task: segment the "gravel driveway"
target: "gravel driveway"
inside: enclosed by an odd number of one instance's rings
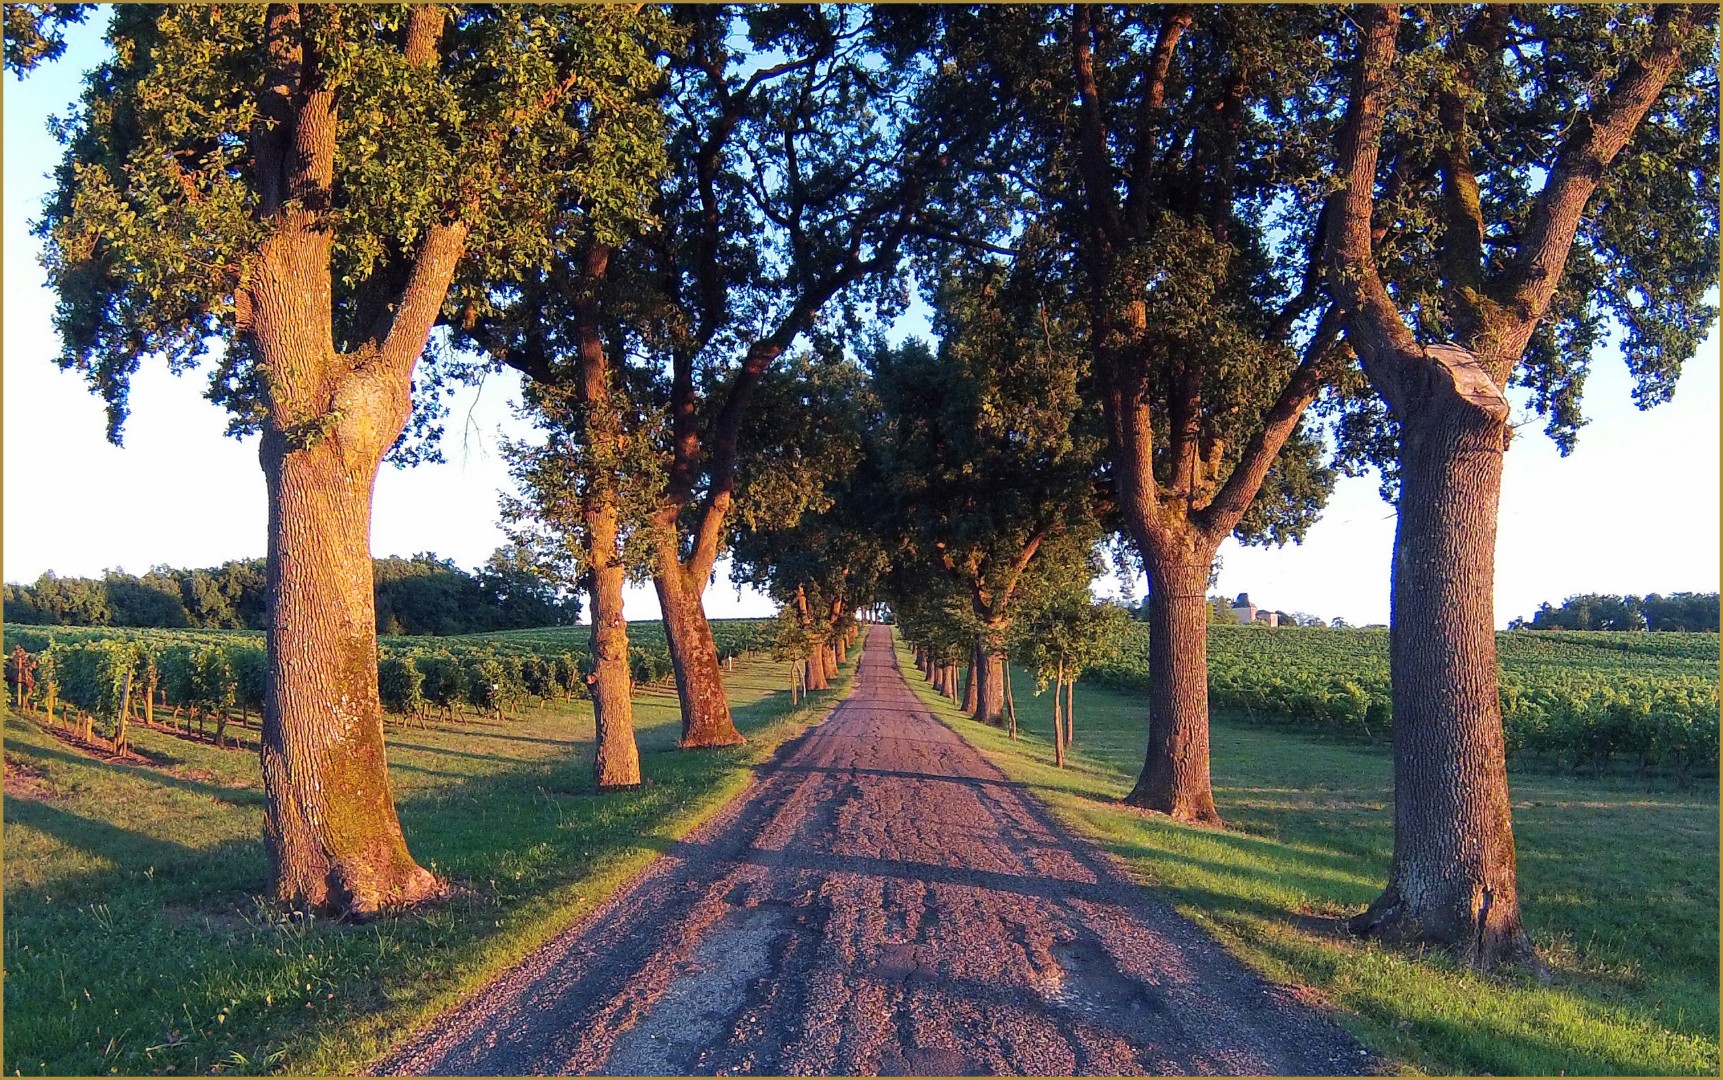
[[[930,715],[903,680],[885,627],[869,627],[853,690],[824,723],[782,751],[750,790],[610,900],[375,1066],[381,1073],[683,1075],[716,1073],[938,1075],[1019,1074],[1353,1074],[1382,1067],[1329,1019],[1249,971],[1148,891],[1128,881],[1107,856],[1052,821],[1041,806]]]

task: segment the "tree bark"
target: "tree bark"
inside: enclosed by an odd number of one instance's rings
[[[1066,706],[1064,711],[1065,725],[1065,747],[1070,748],[1074,735],[1074,685],[1076,680],[1074,676],[1065,682]]]
[[[1221,822],[1213,801],[1210,777],[1206,664],[1207,586],[1213,554],[1207,559],[1182,563],[1145,558],[1150,585],[1150,701],[1149,735],[1144,770],[1124,802],[1187,822],[1216,825]]]
[[[363,916],[435,895],[440,884],[409,855],[397,816],[385,761],[382,711],[377,693],[375,617],[370,546],[371,494],[383,450],[393,438],[343,454],[346,441],[338,431],[296,449],[280,429],[266,425],[260,452],[268,491],[269,537],[266,575],[270,615],[261,745],[266,796],[264,834],[270,869],[269,893],[280,900],[340,914]]]
[[[1056,766],[1062,769],[1065,765],[1065,749],[1066,745],[1062,721],[1061,692],[1063,685],[1063,664],[1060,664],[1055,686],[1053,702],[1053,739]]]
[[[1002,725],[1005,719],[1004,653],[1000,652],[991,652],[984,649],[978,669],[977,701],[973,711],[974,719],[997,726]]]
[[[1395,848],[1387,889],[1352,925],[1355,931],[1398,943],[1448,947],[1473,966],[1528,961],[1534,956],[1521,922],[1499,693],[1493,605],[1493,577],[1500,488],[1508,430],[1500,413],[1483,410],[1453,393],[1411,413],[1402,423],[1401,488],[1393,564],[1390,651],[1395,757]]]
[[[973,715],[977,712],[979,697],[978,678],[980,646],[978,641],[967,662],[965,676],[964,695],[962,703],[963,710]]]
[[[818,660],[819,652],[817,645],[804,662],[805,673],[804,684],[808,690],[824,690],[829,688],[824,674],[823,664]]]
[[[620,457],[623,439],[623,422],[612,394],[612,366],[600,330],[600,314],[594,288],[608,275],[610,248],[598,244],[587,254],[574,308],[577,317],[579,394],[586,417],[586,434],[597,452],[582,510],[586,531],[591,619],[589,649],[593,665],[591,689],[595,726],[594,780],[598,791],[627,790],[641,783],[638,748],[632,722],[631,675],[623,595],[626,572],[620,545],[620,513],[617,483],[608,462]]]
[[[591,600],[590,652],[593,660],[591,691],[595,723],[594,780],[599,791],[623,790],[639,786],[641,780],[638,749],[633,726],[627,629],[623,611],[624,568],[616,554],[616,511],[613,504],[587,515],[594,554],[605,561],[593,567],[589,589]]]
[[[673,547],[661,544],[657,553],[658,565],[654,578],[675,676],[682,718],[682,736],[678,745],[684,748],[705,748],[737,745],[747,742],[734,725],[725,695],[717,652],[701,600],[700,589],[705,577],[690,581]]]

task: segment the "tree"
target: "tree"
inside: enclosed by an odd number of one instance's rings
[[[1386,940],[1444,946],[1478,966],[1533,957],[1521,921],[1505,764],[1492,606],[1495,539],[1503,456],[1512,432],[1507,387],[1524,385],[1560,447],[1570,448],[1580,422],[1579,395],[1590,353],[1610,319],[1627,329],[1623,346],[1641,407],[1664,400],[1716,311],[1703,299],[1718,275],[1716,8],[1675,6],[1547,7],[1494,5],[1407,9],[1385,4],[1358,11],[1354,68],[1337,145],[1336,191],[1326,210],[1329,285],[1345,313],[1346,335],[1387,412],[1366,415],[1374,453],[1398,488],[1389,658],[1395,725],[1395,854],[1386,890],[1352,926]]]
[[[877,524],[888,481],[881,474],[869,427],[877,418],[878,407],[864,370],[835,347],[796,355],[764,377],[743,445],[752,448],[739,462],[731,579],[762,589],[781,606],[776,651],[803,664],[801,684],[810,690],[823,690],[857,631],[853,613],[876,596],[887,562]]]
[[[1021,119],[1003,127],[985,159],[1010,174],[1057,225],[1076,296],[1085,305],[1093,391],[1104,417],[1119,519],[1136,546],[1149,581],[1150,671],[1149,729],[1144,767],[1126,802],[1191,822],[1219,823],[1209,780],[1205,591],[1219,546],[1231,534],[1244,543],[1297,540],[1326,500],[1333,474],[1320,463],[1320,442],[1301,421],[1339,362],[1334,315],[1321,302],[1313,160],[1326,131],[1321,101],[1295,88],[1318,84],[1329,59],[1306,43],[1320,15],[1298,8],[1080,5],[1074,9],[1002,8],[976,17],[970,59],[985,76],[976,89],[1009,97]]]
[[[1050,575],[1025,597],[1024,612],[1014,630],[1012,653],[1030,666],[1037,678],[1037,695],[1053,684],[1053,737],[1056,766],[1064,768],[1066,753],[1074,741],[1074,685],[1084,670],[1109,655],[1112,642],[1124,631],[1130,620],[1126,610],[1118,604],[1094,601],[1089,591],[1090,574]],[[1092,570],[1094,563],[1092,559],[1070,565]]]
[[[915,648],[924,677],[931,681],[937,692],[956,700],[958,665],[973,657],[977,628],[969,599],[955,580],[925,564],[895,562],[883,586],[904,639]]]
[[[1652,594],[1643,599],[1643,608],[1648,630],[1655,631],[1719,632],[1719,594],[1682,592],[1668,595]]]
[[[1718,623],[1718,594],[1678,593],[1665,597],[1655,593],[1644,597],[1586,594],[1568,596],[1559,607],[1547,603],[1541,604],[1530,620],[1516,618],[1510,622],[1509,629],[1700,631],[1716,632]]]
[[[108,28],[112,57],[93,72],[76,115],[57,127],[67,151],[38,231],[57,305],[62,367],[79,370],[107,402],[110,439],[120,440],[131,376],[143,358],[159,356],[178,372],[215,357],[210,397],[230,410],[235,433],[258,432],[268,497],[269,682],[264,704],[265,838],[274,897],[360,916],[432,895],[439,885],[407,852],[384,763],[369,547],[371,484],[412,414],[414,376],[458,268],[485,279],[542,259],[566,238],[543,227],[580,190],[592,210],[588,227],[602,234],[642,215],[658,144],[626,135],[640,97],[660,76],[639,36],[649,21],[614,8],[275,6],[118,7]]]
[[[1000,724],[1005,714],[1007,641],[1019,590],[1053,554],[1087,562],[1088,551],[1099,539],[1097,467],[1102,435],[1085,410],[1078,390],[1089,370],[1059,284],[1036,249],[1042,234],[1031,228],[1010,267],[993,262],[950,274],[934,298],[938,355],[914,339],[893,350],[877,344],[870,359],[882,409],[882,457],[904,554],[952,578],[969,603],[975,624],[975,719]]]
[[[693,6],[677,10],[690,42],[672,64],[670,168],[662,193],[664,227],[644,246],[668,311],[669,336],[657,350],[670,429],[664,452],[667,482],[655,517],[654,574],[683,712],[683,747],[723,746],[743,741],[731,720],[701,595],[727,539],[746,419],[763,375],[804,334],[817,339],[859,322],[865,307],[887,317],[897,298],[886,286],[908,244],[930,226],[926,211],[983,124],[974,122],[974,98],[954,93],[963,83],[955,69],[937,62],[924,39],[907,44],[881,31],[878,9],[861,6],[726,8]],[[735,54],[733,46],[743,36],[768,65]]]
[[[522,291],[523,301],[488,327],[492,350],[532,374],[527,397],[547,438],[542,445],[514,444],[506,449],[522,496],[504,501],[504,517],[514,524],[516,545],[542,579],[585,587],[592,602],[588,678],[595,717],[594,783],[602,791],[629,789],[641,782],[632,715],[630,656],[622,593],[626,578],[642,578],[649,561],[649,538],[645,531],[663,486],[663,475],[652,439],[653,414],[631,399],[621,368],[603,339],[599,313],[609,268],[609,251],[594,249],[583,262],[581,285],[567,290],[531,288]]]
[[[544,627],[578,623],[580,609],[578,596],[565,596],[555,585],[534,572],[534,560],[530,551],[513,544],[496,549],[476,572],[476,582],[484,603],[493,612],[498,628]]]
[[[797,353],[763,377],[741,441],[745,450],[738,460],[731,579],[762,589],[781,605],[779,651],[803,660],[807,689],[825,689],[845,647],[854,639],[854,612],[873,596],[885,561],[876,525],[883,489],[867,426],[878,410],[865,370],[834,345],[820,351]]]

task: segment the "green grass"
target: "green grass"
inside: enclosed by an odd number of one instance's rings
[[[458,898],[428,910],[360,926],[288,921],[256,897],[264,876],[261,785],[255,753],[225,751],[141,729],[132,742],[159,765],[115,765],[92,759],[45,732],[34,718],[6,715],[4,1069],[27,1074],[349,1072],[552,936],[745,787],[754,767],[838,700],[849,678],[795,710],[788,705],[784,664],[741,661],[726,682],[738,725],[751,739],[746,747],[692,753],[674,750],[679,724],[674,693],[657,687],[637,693],[635,714],[646,784],[633,794],[597,796],[591,789],[591,707],[584,703],[557,706],[500,723],[472,720],[390,731],[390,768],[404,828],[415,857],[466,888]]]
[[[1716,781],[1689,786],[1624,777],[1512,776],[1511,781],[1525,924],[1555,974],[1548,986],[1523,978],[1474,975],[1438,957],[1416,959],[1336,934],[1337,918],[1360,911],[1381,890],[1391,853],[1391,759],[1386,749],[1323,741],[1315,736],[1216,716],[1211,731],[1215,795],[1227,830],[1187,828],[1118,804],[1141,766],[1147,705],[1140,696],[1082,685],[1077,689],[1075,758],[1063,772],[1052,764],[1050,696],[1035,698],[1031,679],[1013,671],[1021,738],[977,724],[933,694],[900,652],[910,682],[943,720],[1049,805],[1059,818],[1097,841],[1240,956],[1272,979],[1313,987],[1362,1039],[1406,1068],[1443,1074],[1718,1074],[1719,956],[1719,808]]]

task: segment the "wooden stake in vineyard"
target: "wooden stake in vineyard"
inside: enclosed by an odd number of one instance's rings
[[[130,714],[131,696],[134,674],[129,668],[125,674],[117,716],[117,728],[113,743],[114,753],[123,754],[129,750],[129,736],[128,723]]]

